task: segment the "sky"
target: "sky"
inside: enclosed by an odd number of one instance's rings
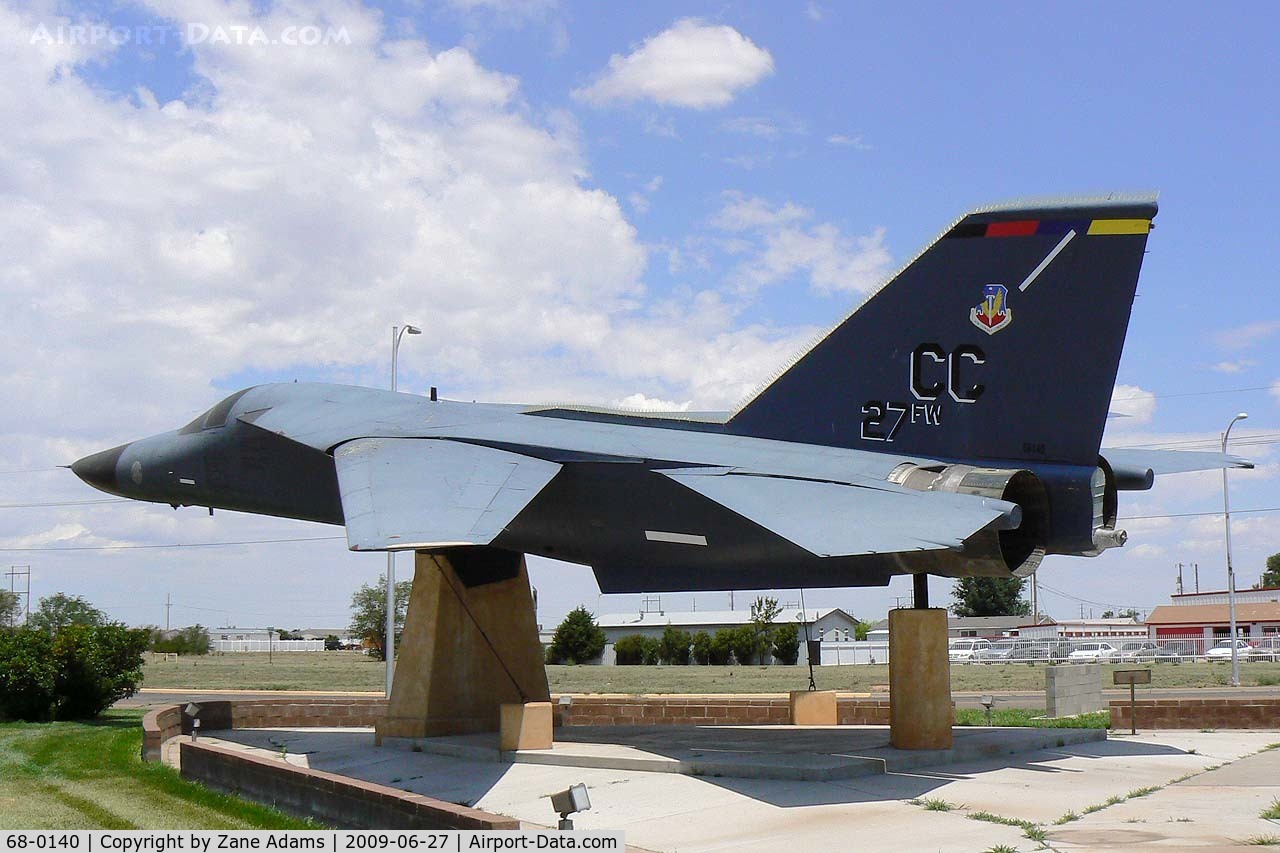
[[[114,501],[57,467],[91,452],[179,426],[230,392],[253,383],[297,379],[386,386],[391,325],[408,321],[425,329],[400,348],[400,390],[471,400],[726,410],[969,208],[1027,196],[1157,190],[1161,198],[1118,379],[1105,444],[1210,450],[1235,412],[1251,414],[1232,431],[1232,447],[1258,468],[1231,474],[1234,559],[1241,587],[1256,582],[1267,555],[1280,550],[1280,302],[1274,278],[1280,255],[1272,221],[1280,178],[1275,5],[1155,3],[955,7],[915,3],[574,3],[551,0],[416,0],[369,5],[352,0],[0,2],[0,324],[0,566],[30,567],[31,595],[80,594],[129,624],[345,626],[352,591],[378,577],[384,557],[346,552],[340,527]],[[1163,478],[1151,492],[1120,494],[1130,544],[1095,559],[1049,557],[1039,571],[1042,610],[1059,618],[1168,603],[1179,564],[1198,564],[1202,590],[1225,587],[1221,472]],[[530,558],[545,625],[581,602],[597,613],[635,610],[641,596],[601,596],[588,568]],[[805,591],[806,602],[877,620],[911,591],[908,577],[881,588]],[[663,595],[664,609],[725,609],[729,594]],[[949,602],[950,581],[932,580],[933,602]]]

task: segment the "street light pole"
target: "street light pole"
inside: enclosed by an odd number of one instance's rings
[[[1237,632],[1235,584],[1232,560],[1231,535],[1228,488],[1228,470],[1225,464],[1222,470],[1223,482],[1224,521],[1230,628],[1232,671],[1231,686],[1236,687],[1240,686],[1237,640]],[[1222,437],[1222,453],[1226,454],[1230,432],[1235,423],[1248,417],[1248,413],[1240,412],[1232,419]]]
[[[395,657],[395,639],[394,634],[396,610],[395,601],[395,552],[388,550],[387,555],[386,588],[386,610],[384,656],[386,666],[385,695],[390,699],[394,677]],[[397,389],[398,348],[403,334],[420,335],[422,330],[407,324],[403,326],[392,326],[391,368],[390,388],[394,393]]]

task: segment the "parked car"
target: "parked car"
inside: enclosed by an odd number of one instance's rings
[[[1063,640],[1040,639],[1042,640],[1019,641],[1009,655],[1009,660],[1014,661],[1028,662],[1059,663],[1066,660],[1072,649],[1071,643]]]
[[[1232,660],[1232,652],[1233,640],[1227,639],[1219,642],[1206,653],[1206,659],[1210,662],[1226,662]],[[1253,650],[1252,646],[1246,641],[1242,639],[1236,639],[1234,642],[1237,660],[1249,660]]]
[[[1280,660],[1280,637],[1271,636],[1263,639],[1254,644],[1253,649],[1250,654],[1250,660],[1259,661],[1276,661]]]
[[[1004,663],[1008,662],[1011,654],[1018,644],[1017,640],[998,640],[990,645],[977,656],[977,661],[986,664]]]
[[[974,663],[978,661],[981,654],[991,646],[990,642],[984,639],[970,638],[957,638],[949,641],[949,660],[954,663]]]
[[[1148,641],[1142,642],[1135,641],[1123,643],[1114,659],[1119,662],[1145,662],[1154,660],[1159,647],[1153,642]]]
[[[1153,658],[1154,662],[1170,662],[1176,664],[1185,661],[1195,661],[1202,655],[1197,643],[1193,641],[1171,641],[1159,645]]]
[[[1108,642],[1090,642],[1077,645],[1068,657],[1068,661],[1075,663],[1108,662],[1117,654],[1118,650]]]

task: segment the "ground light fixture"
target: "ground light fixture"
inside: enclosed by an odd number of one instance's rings
[[[563,791],[550,795],[553,808],[560,816],[558,830],[574,830],[574,825],[570,815],[583,811],[590,810],[591,806],[586,785],[582,783],[578,783]]]
[[[198,704],[192,703],[188,703],[183,710],[192,720],[191,741],[195,742],[198,736],[198,732],[201,722],[198,716],[202,709]]]

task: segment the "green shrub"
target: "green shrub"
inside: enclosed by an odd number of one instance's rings
[[[672,665],[686,665],[690,664],[692,636],[688,632],[668,625],[659,642],[658,656],[661,663]]]
[[[149,632],[117,624],[95,625],[72,625],[63,627],[53,634],[33,627],[0,633],[0,717],[33,721],[88,719],[96,716],[119,699],[132,695],[142,679],[142,655],[149,645]]]
[[[158,628],[151,628],[150,633],[150,650],[159,653],[175,653],[181,655],[206,655],[210,649],[210,639],[207,629],[197,624],[173,633],[170,637],[164,637],[165,632]]]
[[[799,646],[800,642],[798,627],[794,624],[784,624],[775,628],[772,633],[772,652],[776,661],[784,665],[795,665],[798,660]]]
[[[730,663],[733,649],[734,629],[722,629],[717,631],[710,641],[709,648],[709,663],[716,665],[726,665]]]
[[[652,665],[658,663],[659,651],[659,641],[654,638],[636,634],[621,637],[615,642],[614,647],[617,665]]]
[[[731,629],[731,644],[733,655],[737,663],[741,665],[748,665],[759,660],[767,649],[767,643],[763,635],[759,633],[753,625],[744,625],[739,627]]]
[[[692,658],[698,665],[706,665],[710,663],[712,658],[712,639],[711,635],[704,631],[700,631],[692,637]]]
[[[598,625],[593,616],[584,606],[580,605],[569,613],[556,629],[547,654],[547,662],[555,664],[575,664],[588,662],[597,659],[603,651],[606,641],[605,633]]]

